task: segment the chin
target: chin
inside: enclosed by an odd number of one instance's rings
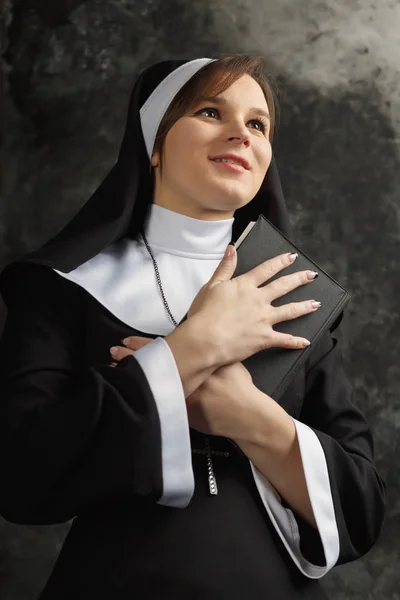
[[[208,206],[211,210],[222,211],[234,211],[248,203],[253,197],[249,191],[248,186],[241,186],[238,181],[222,181],[214,178],[210,181],[205,181],[205,178],[197,179],[195,189],[191,195],[196,197],[200,189],[203,203],[205,198]]]
[[[236,189],[233,194],[229,189],[226,193],[218,196],[215,201],[215,205],[220,206],[222,210],[235,210],[245,205],[250,201],[250,197],[246,194],[238,194]]]
[[[242,207],[248,203],[248,201],[243,201],[243,199],[239,199],[225,198],[221,199],[221,197],[215,199],[212,203],[212,210],[223,212],[233,212]]]

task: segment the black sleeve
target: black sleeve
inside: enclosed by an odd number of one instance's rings
[[[137,360],[132,356],[124,358],[116,368],[106,365],[83,367],[84,328],[82,303],[85,292],[47,267],[38,265],[19,266],[19,268],[7,267],[0,276],[0,290],[8,310],[0,345],[0,467],[1,477],[0,512],[8,521],[25,524],[43,524],[67,521],[92,505],[127,495],[155,503],[163,493],[160,421],[153,395],[147,379]]]
[[[306,383],[306,393],[299,420],[313,429],[323,448],[327,464],[340,546],[337,564],[342,564],[354,560],[367,553],[375,543],[384,524],[386,499],[386,486],[374,463],[374,448],[371,430],[366,419],[353,401],[353,389],[343,367],[341,353],[338,340],[328,333],[319,345],[317,359],[307,372]],[[304,548],[305,552],[312,554],[317,563],[321,565],[320,546],[314,531],[310,536],[310,527],[297,517],[298,523],[304,539],[314,540],[314,547]]]

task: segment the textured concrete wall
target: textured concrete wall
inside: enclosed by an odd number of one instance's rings
[[[278,0],[205,0],[199,1],[125,0],[101,1],[57,0],[19,0],[14,7],[5,66],[9,69],[8,88],[1,101],[7,124],[2,150],[3,196],[0,207],[0,266],[48,239],[77,211],[114,162],[123,128],[128,97],[135,74],[151,62],[169,57],[196,57],[218,52],[236,51],[263,54],[278,76],[281,92],[281,123],[275,146],[284,187],[300,245],[354,294],[341,329],[346,365],[357,390],[356,401],[368,417],[375,433],[377,463],[388,485],[389,507],[387,523],[376,547],[362,560],[333,570],[324,580],[324,587],[335,600],[399,600],[400,580],[398,573],[398,548],[400,540],[400,479],[398,463],[400,418],[399,387],[400,378],[399,271],[400,160],[399,147],[400,119],[400,5],[392,0]],[[34,600],[46,579],[69,526],[47,527],[17,527],[0,521],[0,596],[2,600]]]

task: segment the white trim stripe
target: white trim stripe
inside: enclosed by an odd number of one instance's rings
[[[186,508],[193,496],[195,484],[192,463],[191,445],[186,403],[181,380],[174,357],[167,343],[161,336],[157,338],[135,352],[134,357],[139,363],[147,378],[157,406],[161,427],[162,451],[163,494],[157,503],[176,508]]]
[[[325,555],[326,566],[314,565],[302,554],[300,546],[300,535],[297,523],[292,510],[282,507],[281,498],[271,484],[254,465],[250,462],[255,482],[262,501],[277,532],[292,559],[300,571],[309,578],[316,579],[323,577],[337,562],[340,549],[339,534],[336,521],[327,465],[324,451],[318,437],[312,429],[300,421],[293,419],[296,428],[307,487],[311,503]]]
[[[153,152],[154,143],[159,126],[163,117],[174,97],[187,81],[204,66],[211,62],[213,62],[217,59],[199,58],[185,63],[173,71],[163,80],[159,84],[153,91],[140,110],[141,125],[147,152],[150,160]]]

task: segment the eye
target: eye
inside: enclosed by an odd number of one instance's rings
[[[258,119],[253,119],[248,122],[251,123],[256,123],[260,127],[256,130],[264,134],[265,134],[268,124],[266,120]],[[196,114],[210,113],[214,113],[214,114],[219,116],[220,114],[218,109],[209,107],[205,107],[205,108],[199,110]]]
[[[200,110],[195,114],[200,114],[206,112],[211,112],[220,114],[218,110],[214,108],[207,107]]]
[[[260,129],[257,129],[263,133],[265,133],[267,127],[267,123],[260,119],[255,119],[249,122],[257,123],[260,127]]]

